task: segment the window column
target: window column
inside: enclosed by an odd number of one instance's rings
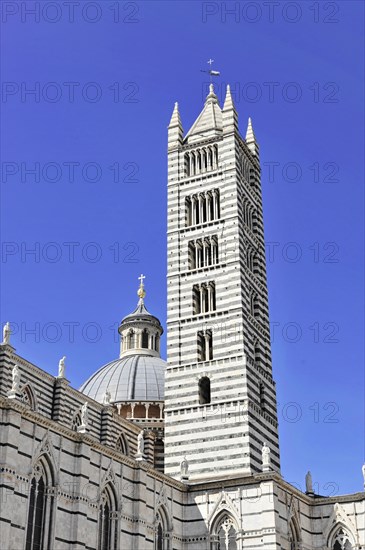
[[[210,284],[209,284],[207,288],[208,294],[208,307],[209,311],[213,311],[214,307],[213,309],[212,294],[212,288]]]
[[[191,224],[194,225],[196,224],[196,198],[197,197],[193,196],[191,198]]]
[[[199,223],[203,223],[204,222],[203,209],[203,198],[202,194],[199,194]]]

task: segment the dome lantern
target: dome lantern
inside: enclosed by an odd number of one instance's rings
[[[122,320],[118,329],[121,338],[120,347],[120,358],[135,354],[142,355],[146,355],[160,357],[160,337],[164,331],[158,318],[150,314],[146,308],[144,302],[146,293],[143,281],[146,276],[142,275],[139,277],[140,283],[137,293],[139,300],[136,309]]]

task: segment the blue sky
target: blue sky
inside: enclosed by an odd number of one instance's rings
[[[79,2],[73,11],[62,3],[28,2],[26,8],[40,10],[32,14],[19,2],[2,2],[2,117],[1,322],[12,321],[14,332],[12,341],[19,354],[55,375],[60,356],[67,355],[67,375],[76,388],[95,370],[118,355],[116,327],[121,318],[135,307],[139,273],[146,273],[147,307],[166,324],[166,130],[175,100],[179,102],[185,132],[201,110],[208,82],[203,72],[210,57],[221,74],[215,85],[219,98],[226,83],[231,85],[243,133],[250,115],[260,145],[266,240],[274,374],[277,384],[283,476],[303,489],[305,472],[311,468],[316,491],[324,495],[362,490],[361,464],[364,459],[364,356],[363,233],[364,211],[363,174],[363,2],[280,2],[269,5],[264,2]]]

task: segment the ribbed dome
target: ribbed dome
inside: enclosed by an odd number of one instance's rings
[[[142,401],[164,401],[164,381],[166,362],[159,357],[153,356],[135,354],[122,357],[107,364],[100,369],[95,373],[81,386],[80,391],[98,402],[102,402],[106,391],[109,390],[111,394],[111,402]]]
[[[110,402],[115,403],[130,401],[163,401],[164,397],[164,386],[166,362],[159,357],[153,357],[146,355],[131,355],[126,357],[112,361],[100,369],[94,374],[81,386],[80,391],[99,402],[102,403],[106,390],[110,391],[111,397]]]

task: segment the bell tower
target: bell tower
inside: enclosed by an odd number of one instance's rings
[[[186,455],[189,465],[190,479],[217,478],[228,475],[249,475],[262,470],[261,450],[264,442],[271,448],[271,468],[280,471],[275,385],[272,374],[259,154],[259,149],[250,118],[245,139],[239,135],[237,114],[228,85],[224,105],[221,109],[212,84],[203,109],[188,133],[184,136],[177,102],[168,129],[168,273],[167,366],[165,382],[165,473],[179,478],[181,462]]]

